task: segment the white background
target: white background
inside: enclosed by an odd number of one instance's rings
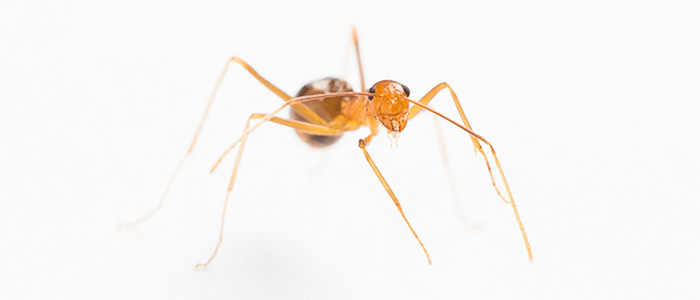
[[[700,81],[700,6],[694,1],[469,1],[459,4],[438,1],[382,3],[375,1],[297,1],[250,4],[230,1],[110,1],[52,2],[2,1],[0,11],[0,299],[464,299],[591,299],[602,298],[697,299],[700,295],[699,145]],[[368,82],[391,78],[410,86],[415,100],[439,82],[448,81],[458,93],[473,127],[496,146],[536,256],[529,264],[511,208],[500,201],[492,189],[482,159],[474,156],[467,134],[441,121],[450,167],[444,166],[433,117],[425,113],[412,121],[399,139],[399,148],[391,148],[382,132],[368,149],[403,203],[404,211],[433,257],[431,266],[356,146],[367,130],[352,131],[328,150],[309,149],[290,129],[267,123],[249,139],[228,215],[224,244],[210,268],[196,271],[194,265],[207,259],[216,243],[222,201],[234,159],[228,158],[217,172],[208,176],[208,167],[238,135],[249,113],[273,111],[281,102],[239,67],[231,67],[195,152],[183,168],[162,211],[141,226],[130,230],[117,229],[116,223],[137,218],[154,206],[174,168],[186,149],[223,64],[232,54],[242,57],[272,82],[292,95],[307,82],[327,76],[347,76],[353,86],[360,87],[349,46],[351,26],[357,25]],[[447,93],[436,96],[433,107],[453,117],[458,117]]]

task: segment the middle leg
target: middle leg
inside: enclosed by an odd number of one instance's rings
[[[372,159],[366,149],[367,143],[366,139],[360,139],[359,142],[359,146],[363,152],[366,159],[379,180],[387,192],[394,202],[402,217],[405,221],[411,231],[416,239],[419,243],[423,250],[425,254],[429,264],[432,264],[430,257],[426,249],[414,230],[407,219],[397,198],[385,179]]]
[[[240,163],[244,147],[248,136],[244,136],[240,143],[233,170],[230,179],[225,198],[221,219],[219,237],[217,244],[210,258],[204,263],[200,263],[195,266],[197,268],[204,268],[208,266],[217,254],[223,240],[223,233],[226,213],[229,197],[233,189]],[[309,123],[302,122],[293,120],[289,120],[276,117],[272,117],[269,121],[292,128],[312,134],[321,135],[332,135],[342,133],[342,130]],[[250,126],[251,120],[266,118],[266,114],[255,113],[249,117],[245,125],[243,132],[247,132]],[[210,171],[213,172],[216,168],[223,158],[221,155]]]

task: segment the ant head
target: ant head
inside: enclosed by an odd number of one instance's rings
[[[394,81],[388,80],[384,80],[376,83],[367,91],[376,95],[374,96],[368,96],[368,108],[370,113],[386,128],[388,132],[395,135],[402,131],[405,127],[408,120],[409,106],[409,102],[407,98],[410,94],[410,90],[406,86]]]

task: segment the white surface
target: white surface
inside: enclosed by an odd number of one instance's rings
[[[4,1],[0,6],[0,265],[0,299],[400,299],[585,299],[600,298],[697,299],[700,295],[700,242],[697,187],[699,180],[700,47],[696,1],[601,1],[578,3],[555,1],[485,1],[456,4],[432,1],[421,4],[356,1],[335,4],[321,1],[256,4],[213,2],[186,3],[126,1],[109,2],[33,3]],[[230,157],[212,177],[206,172],[221,151],[238,135],[249,113],[271,111],[281,102],[238,67],[231,68],[195,153],[183,169],[163,210],[148,222],[132,230],[117,230],[116,223],[140,216],[155,204],[171,172],[187,147],[221,66],[233,54],[244,58],[262,74],[290,94],[315,78],[342,75],[346,63],[351,85],[359,86],[348,49],[351,25],[358,27],[368,83],[389,77],[410,86],[415,99],[439,82],[448,81],[457,91],[474,128],[496,145],[533,247],[535,263],[529,264],[512,212],[492,191],[482,160],[474,156],[467,135],[442,122],[460,211],[479,226],[464,226],[453,202],[432,118],[425,114],[410,123],[393,149],[381,133],[369,149],[402,202],[405,212],[430,252],[434,265],[430,266],[355,144],[367,131],[352,132],[327,151],[311,150],[287,128],[265,125],[249,141],[228,216],[224,244],[210,268],[198,272],[192,267],[208,257],[216,242],[221,205],[232,162]],[[436,97],[434,108],[457,117],[447,93]]]

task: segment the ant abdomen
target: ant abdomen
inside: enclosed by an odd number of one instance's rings
[[[353,90],[345,80],[329,77],[323,79],[317,80],[303,86],[296,95],[296,97],[344,92],[352,92]],[[317,114],[326,122],[330,122],[342,113],[343,102],[351,100],[351,97],[332,97],[303,103],[303,105],[309,108]],[[302,140],[314,147],[326,147],[331,145],[338,141],[342,134],[334,135],[316,135],[296,130],[296,132]],[[300,121],[310,122],[292,108],[290,114],[292,119]]]

